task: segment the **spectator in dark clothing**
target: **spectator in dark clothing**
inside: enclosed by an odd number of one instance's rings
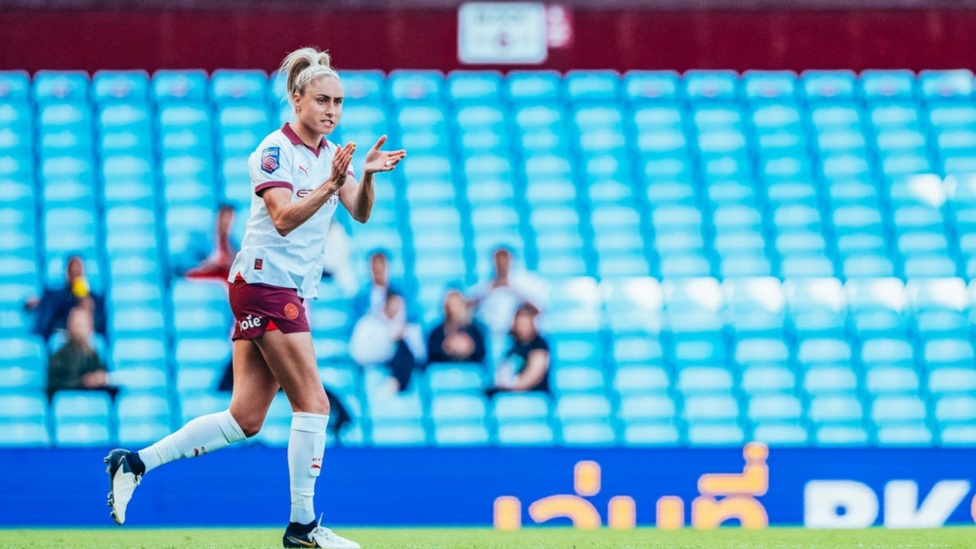
[[[444,321],[432,329],[428,336],[427,345],[428,364],[435,363],[466,362],[484,363],[486,353],[485,337],[478,325],[472,322],[470,309],[467,301],[459,291],[451,290],[446,294],[444,302]]]
[[[512,391],[516,392],[531,391],[549,392],[548,374],[550,369],[550,352],[548,342],[539,334],[536,324],[536,318],[540,311],[533,305],[524,303],[516,311],[511,330],[512,346],[506,353],[496,369],[495,387],[487,390],[489,394],[505,391]]]
[[[94,331],[107,339],[104,298],[91,291],[85,275],[83,259],[79,256],[73,255],[68,258],[66,268],[66,285],[60,288],[47,288],[39,298],[29,299],[25,304],[25,309],[35,311],[35,320],[32,332],[47,341],[55,331],[65,329],[69,313],[80,304],[89,307],[93,317]]]
[[[67,329],[67,340],[63,346],[49,358],[48,386],[47,391],[49,399],[59,390],[104,390],[114,397],[118,391],[117,387],[110,385],[106,368],[91,344],[93,319],[92,311],[85,305],[80,305],[71,310],[66,321]]]

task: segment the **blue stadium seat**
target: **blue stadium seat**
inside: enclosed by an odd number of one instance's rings
[[[412,70],[395,70],[390,73],[387,79],[387,83],[390,97],[395,103],[416,102],[438,103],[443,100],[444,75],[438,71]]]
[[[502,74],[496,71],[463,71],[457,70],[448,74],[446,82],[448,96],[455,104],[468,102],[477,103],[483,102],[488,103],[495,103],[500,99],[502,83]]]
[[[847,310],[842,286],[839,280],[834,278],[796,278],[784,281],[784,292],[786,297],[788,310],[795,330],[801,334],[837,334],[846,330]]]
[[[730,371],[720,366],[684,366],[679,364],[677,371],[677,381],[676,386],[681,393],[687,397],[696,396],[700,393],[704,394],[717,393],[725,393],[732,390],[733,384],[733,379]]]
[[[591,421],[609,421],[611,414],[611,403],[603,394],[565,394],[556,399],[556,404],[554,412],[554,417],[565,424],[570,422]]]
[[[219,69],[213,72],[210,81],[210,92],[213,99],[219,103],[227,101],[250,101],[265,102],[267,93],[268,77],[264,71],[258,70]]]
[[[866,367],[881,366],[901,366],[908,367],[914,365],[914,350],[910,342],[903,339],[886,338],[869,338],[861,342],[860,360]]]
[[[457,423],[483,423],[486,418],[487,402],[483,396],[475,394],[442,394],[432,396],[430,403],[430,419],[437,425]]]
[[[491,441],[491,436],[484,424],[480,423],[459,423],[442,425],[438,424],[434,426],[433,435],[433,442],[439,446],[483,446],[488,445]]]
[[[974,83],[973,73],[967,69],[958,70],[924,70],[919,73],[919,78],[923,97],[930,101],[937,99],[959,99],[968,101],[972,98]]]
[[[910,366],[899,366],[880,365],[873,367],[867,367],[865,387],[870,394],[882,395],[893,394],[916,394],[920,386],[919,377],[915,368]]]
[[[916,395],[886,395],[876,397],[871,404],[871,419],[878,425],[893,423],[924,422],[927,416],[925,403]]]
[[[673,101],[678,99],[679,87],[679,75],[672,71],[653,71],[633,70],[623,74],[622,91],[625,99],[632,103],[667,101]]]
[[[758,395],[792,393],[796,386],[796,380],[793,371],[785,365],[767,365],[747,366],[742,369],[740,387],[745,393],[754,397]]]
[[[689,396],[684,399],[683,404],[682,417],[690,423],[703,423],[732,422],[736,421],[740,413],[738,401],[730,394],[714,393]]]
[[[801,424],[803,411],[801,401],[791,393],[769,393],[751,397],[748,403],[747,414],[750,421],[758,423],[769,422],[775,422]]]
[[[726,101],[734,101],[738,99],[739,75],[733,71],[719,71],[691,70],[685,73],[683,80],[685,96],[690,102],[719,100]]]
[[[974,355],[972,343],[968,339],[958,338],[938,338],[922,342],[922,360],[925,367],[931,370],[943,367],[972,367],[974,363]]]
[[[585,101],[616,102],[618,99],[620,76],[616,71],[606,70],[577,70],[567,72],[564,83],[566,98],[573,102]]]
[[[770,446],[778,447],[791,446],[806,446],[810,440],[810,435],[807,429],[802,425],[791,422],[781,422],[773,421],[769,422],[755,423],[750,440],[765,443]]]
[[[852,71],[835,71],[807,70],[800,75],[803,92],[808,101],[815,102],[854,98],[856,77]]]
[[[553,103],[562,99],[562,80],[560,74],[554,71],[528,71],[516,70],[510,72],[505,79],[504,88],[510,101],[515,104],[524,103]]]
[[[962,367],[946,367],[931,371],[928,376],[927,387],[929,393],[937,397],[949,394],[962,394],[973,393],[976,389],[976,374],[973,370]]]
[[[153,97],[157,103],[176,101],[203,102],[206,98],[209,84],[207,72],[201,70],[160,70],[153,73],[151,88]]]
[[[742,76],[744,95],[750,101],[775,101],[790,102],[796,99],[797,75],[791,71],[761,71],[751,70],[745,72]]]
[[[347,99],[356,104],[367,103],[381,103],[386,99],[385,76],[380,70],[353,70],[347,71],[343,70],[339,72]],[[269,92],[275,94],[270,97],[272,103],[277,103],[284,94],[284,84],[280,83],[281,88],[277,92],[273,87],[269,87]]]
[[[693,446],[739,446],[743,444],[745,440],[745,436],[744,431],[740,425],[731,421],[717,421],[719,422],[690,423],[688,427],[687,436],[688,443]]]
[[[932,444],[934,437],[932,432],[924,422],[916,422],[912,423],[902,423],[891,425],[883,425],[878,428],[876,436],[879,446],[928,446]]]
[[[527,421],[544,423],[548,421],[550,404],[548,396],[537,393],[502,393],[494,396],[492,405],[493,417],[500,422],[522,422]]]
[[[677,444],[681,441],[679,431],[674,423],[669,420],[668,421],[644,423],[632,423],[624,426],[621,436],[621,441],[624,445],[631,446],[672,446]]]
[[[19,70],[8,70],[4,71],[0,71],[0,103],[25,102],[30,99],[31,91],[31,85],[30,76],[27,71]]]
[[[371,439],[374,446],[423,446],[428,444],[428,439],[427,432],[421,424],[410,422],[387,422],[374,422],[371,429]]]
[[[869,441],[868,433],[862,426],[853,424],[828,424],[816,428],[814,432],[814,437],[815,443],[819,446],[852,446],[861,447],[866,445]]]
[[[780,281],[771,277],[757,277],[753,278],[726,278],[721,285],[725,296],[728,324],[739,334],[755,336],[781,334],[785,326],[786,316],[786,304]]]
[[[89,92],[90,82],[88,74],[83,71],[63,71],[41,70],[34,75],[33,84],[33,97],[38,103],[59,102],[68,102],[85,103],[91,98]]]
[[[971,426],[976,423],[976,397],[969,395],[949,395],[937,399],[935,403],[934,414],[936,421],[943,425],[948,424],[967,424]]]
[[[911,70],[866,70],[861,73],[859,81],[861,92],[866,101],[873,102],[887,100],[903,100],[910,101],[916,98],[916,76]]]
[[[497,428],[497,443],[502,446],[551,446],[556,438],[550,425],[544,422],[520,422],[514,423],[504,422],[500,422]]]
[[[118,71],[101,70],[94,73],[91,84],[95,102],[101,103],[121,101],[135,103],[144,103],[148,100],[149,80],[148,73],[142,70]]]

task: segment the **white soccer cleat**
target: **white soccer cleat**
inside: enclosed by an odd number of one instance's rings
[[[360,545],[357,543],[342,537],[336,534],[331,530],[324,527],[318,526],[310,533],[308,537],[315,541],[318,547],[328,549],[360,549]]]
[[[104,458],[104,462],[108,464],[106,471],[110,477],[110,491],[108,495],[108,506],[112,509],[111,516],[117,524],[122,525],[125,521],[126,508],[141,480],[141,476],[134,473],[129,462],[130,451],[120,449],[114,449]]]
[[[329,549],[360,549],[360,545],[357,543],[339,536],[329,529],[321,526],[316,525],[316,527],[306,534],[299,534],[288,527],[283,537],[283,546],[286,548],[299,548],[303,547]],[[321,516],[319,522],[321,522]]]

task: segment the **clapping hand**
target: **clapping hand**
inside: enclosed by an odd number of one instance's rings
[[[388,138],[383,134],[368,152],[365,159],[364,174],[368,174],[373,173],[393,170],[396,166],[406,155],[406,151],[402,149],[394,151],[385,151],[380,149]]]

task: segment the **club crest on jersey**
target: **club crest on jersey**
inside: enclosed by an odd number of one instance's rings
[[[279,168],[280,149],[279,147],[268,147],[263,150],[262,154],[261,169],[269,175]]]

